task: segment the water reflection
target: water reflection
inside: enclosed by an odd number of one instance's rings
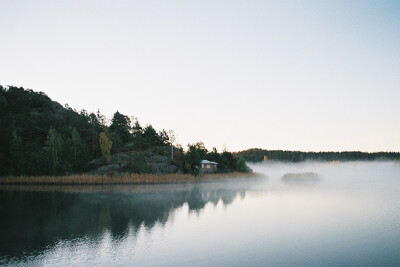
[[[63,266],[89,266],[93,265],[120,266],[302,266],[400,266],[400,165],[389,162],[354,162],[331,164],[313,162],[295,164],[269,163],[251,165],[253,170],[267,174],[269,179],[238,179],[216,183],[130,186],[64,186],[28,187],[14,186],[0,187],[0,265]],[[307,182],[314,173],[321,177],[315,184]],[[296,182],[286,182],[285,173],[288,179]]]
[[[33,254],[37,255],[47,248],[53,247],[61,240],[78,240],[82,238],[87,238],[91,240],[101,239],[104,233],[109,232],[113,240],[122,239],[131,230],[135,236],[141,227],[149,231],[157,224],[165,225],[174,210],[186,204],[190,213],[198,213],[208,203],[215,205],[220,201],[225,205],[229,205],[238,195],[244,199],[246,192],[240,184],[228,186],[222,183],[209,183],[196,185],[153,185],[131,186],[73,186],[65,187],[49,186],[45,187],[23,186],[2,186],[0,193],[0,211],[4,219],[0,220],[0,235],[2,239],[0,243],[0,254],[3,260]]]

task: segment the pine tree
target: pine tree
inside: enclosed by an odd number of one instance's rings
[[[18,136],[16,131],[14,130],[12,134],[12,139],[10,143],[10,154],[11,164],[9,165],[13,166],[13,174],[18,174],[18,175],[22,173],[22,159],[23,155],[22,150],[22,142],[20,137]]]
[[[77,155],[81,150],[82,145],[82,141],[80,136],[75,127],[72,132],[72,138],[74,153],[74,165],[76,168],[77,164]]]
[[[46,145],[45,149],[50,153],[53,173],[55,173],[59,165],[60,161],[60,154],[62,150],[62,138],[60,134],[53,128],[52,127],[49,131],[46,141]]]

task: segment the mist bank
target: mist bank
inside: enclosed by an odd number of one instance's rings
[[[378,152],[372,153],[356,151],[330,152],[310,152],[296,151],[274,150],[269,150],[257,148],[251,148],[253,149],[244,150],[237,153],[238,156],[244,158],[248,162],[259,162],[267,160],[272,160],[286,162],[298,162],[310,160],[317,161],[358,161],[387,160],[400,160],[400,152]]]

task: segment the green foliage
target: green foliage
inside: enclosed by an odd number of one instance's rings
[[[133,137],[136,138],[142,137],[143,133],[143,129],[139,123],[140,122],[136,121],[132,129],[133,131]]]
[[[145,140],[146,146],[148,147],[156,145],[159,145],[159,137],[156,131],[153,127],[152,125],[148,125],[144,130],[143,133],[143,137]]]
[[[139,149],[146,149],[151,147],[160,146],[164,146],[168,145],[168,135],[166,131],[164,130],[158,133],[153,127],[150,123],[143,131],[139,132],[141,131],[135,129],[135,141],[138,145]],[[135,128],[140,129],[140,125],[136,126],[135,124]]]
[[[188,144],[188,150],[185,156],[184,165],[184,172],[196,175],[199,173],[201,165],[201,160],[206,159],[207,151],[207,150],[204,145],[204,143],[200,141],[194,144]]]
[[[101,150],[99,144],[99,134],[106,129],[105,120],[103,114],[102,116],[98,110],[96,114],[92,113],[88,115],[85,111],[84,111],[80,113],[83,114],[86,118],[90,128],[87,131],[89,139],[92,157],[96,158],[99,157],[99,153],[101,153]]]
[[[294,162],[305,160],[358,160],[395,159],[400,157],[400,153],[390,152],[369,153],[355,152],[308,152],[252,149],[236,153],[232,153],[224,149],[223,153],[219,153],[215,148],[209,153],[202,142],[189,145],[186,153],[179,144],[174,144],[175,134],[171,131],[157,131],[151,124],[143,128],[135,118],[132,129],[129,117],[117,111],[112,118],[110,128],[105,116],[98,111],[94,113],[89,113],[85,110],[78,112],[66,105],[65,107],[52,100],[44,93],[13,86],[6,87],[0,86],[0,176],[9,175],[35,175],[66,174],[70,172],[85,172],[95,165],[93,160],[103,156],[108,162],[112,152],[120,153],[132,151],[134,156],[129,161],[127,171],[142,173],[150,171],[151,157],[156,156],[166,156],[173,159],[169,160],[170,164],[177,166],[177,172],[196,174],[200,171],[200,161],[206,159],[218,163],[218,173],[237,171],[244,172],[251,171],[245,162],[263,161],[265,156],[270,160],[274,160]]]
[[[122,114],[117,111],[113,116],[111,125],[110,126],[110,131],[115,134],[115,140],[118,146],[119,145],[128,142],[132,140],[131,129],[131,121],[128,116]]]
[[[182,146],[178,145],[175,148],[174,146],[173,154],[174,152],[173,160],[171,160],[171,164],[177,166],[179,172],[184,172],[185,170],[185,154],[183,150]]]
[[[149,171],[148,164],[146,157],[142,154],[144,153],[137,152],[139,153],[135,153],[133,160],[134,161],[129,162],[128,167],[128,171],[134,173],[146,173]]]
[[[221,171],[227,172],[236,169],[236,158],[230,154],[219,154],[216,150],[209,153],[202,142],[197,143],[189,146],[188,152],[185,153],[180,145],[172,147],[175,137],[173,131],[157,131],[151,124],[143,129],[136,119],[131,129],[131,121],[128,116],[116,112],[112,118],[110,127],[107,126],[107,119],[98,111],[94,113],[89,113],[85,110],[78,112],[67,105],[64,107],[53,101],[43,93],[16,87],[0,87],[0,155],[0,161],[6,164],[0,164],[0,176],[9,174],[34,175],[65,174],[71,172],[83,172],[88,171],[92,160],[103,156],[106,160],[110,160],[111,152],[115,152],[135,150],[139,154],[135,156],[130,166],[131,171],[141,173],[149,171],[149,158],[154,155],[173,157],[169,163],[177,166],[179,172],[198,173],[201,159],[208,159],[220,163]]]
[[[0,86],[0,176],[9,175],[35,175],[66,174],[71,171],[78,172],[90,171],[91,161],[102,156],[99,137],[102,132],[107,132],[107,138],[122,147],[129,141],[135,150],[149,149],[155,153],[165,153],[161,148],[169,145],[168,136],[165,131],[158,132],[150,125],[144,130],[136,120],[133,129],[129,129],[131,122],[128,117],[118,112],[114,115],[110,127],[107,126],[107,119],[98,111],[94,113],[89,113],[85,110],[78,112],[67,105],[64,107],[58,103],[51,100],[48,96],[41,92],[35,92],[31,90],[12,86],[6,87]],[[117,151],[118,147],[113,144],[113,149]]]
[[[400,153],[394,152],[386,152],[368,153],[356,151],[344,152],[312,152],[290,151],[275,150],[253,149],[238,152],[238,156],[243,157],[246,161],[253,162],[259,162],[264,160],[264,156],[267,156],[268,160],[272,160],[290,162],[297,162],[305,160],[314,160],[333,161],[340,160],[338,161],[357,160],[372,160],[389,159],[393,160],[397,157],[399,157]]]
[[[200,141],[195,144],[194,143],[194,147],[199,153],[201,158],[203,159],[205,158],[207,153],[208,153],[207,149],[205,147],[204,143]]]
[[[102,155],[106,162],[109,162],[110,158],[110,153],[112,146],[112,142],[107,136],[105,132],[101,132],[100,135],[99,141],[102,154]]]
[[[191,174],[196,175],[199,173],[200,169],[200,163],[202,159],[202,152],[196,144],[192,145],[188,145],[188,150],[185,156],[184,171]]]
[[[6,97],[1,94],[0,95],[0,114],[4,112],[7,108],[8,103]]]
[[[169,142],[170,136],[169,137],[168,132],[164,129],[158,133],[159,139],[159,145],[164,146],[170,145],[170,140]]]
[[[251,172],[251,169],[247,166],[245,161],[244,158],[239,158],[237,165],[237,171],[240,172],[246,173]]]
[[[220,154],[215,147],[210,153],[206,149],[203,142],[199,142],[188,146],[188,150],[184,158],[184,171],[187,173],[198,174],[200,168],[200,164],[201,160],[206,159],[218,163],[218,172],[222,173],[235,172],[251,172],[251,169],[247,166],[245,161],[243,158],[239,158],[236,154],[226,151]]]
[[[85,154],[84,148],[84,144],[76,128],[75,127],[72,131],[72,140],[73,156],[74,170],[76,170],[80,169],[81,165],[81,163]]]
[[[12,139],[10,145],[10,158],[11,162],[10,164],[12,167],[12,173],[15,175],[19,175],[23,173],[23,157],[22,142],[20,137],[18,136],[16,131],[14,130],[12,134]]]
[[[62,146],[63,141],[61,135],[53,128],[51,128],[46,139],[46,145],[45,149],[50,155],[52,169],[52,173],[55,175],[60,166],[60,155],[63,147]]]
[[[64,107],[53,101],[43,93],[11,86],[7,87],[0,86],[0,163],[0,175],[18,174],[25,175],[35,175],[64,174],[73,170],[77,172],[87,171],[90,161],[100,155],[100,148],[98,139],[99,133],[103,131],[106,126],[104,117],[98,112],[89,114],[84,110],[79,113],[68,106]],[[54,146],[49,146],[48,139],[49,132],[51,128],[58,134],[61,149],[55,155]],[[71,134],[73,129],[77,129],[73,140]],[[16,162],[17,152],[21,155]],[[77,138],[76,132],[79,135],[81,142]],[[17,132],[17,138],[13,133]],[[20,143],[20,148],[16,145]]]

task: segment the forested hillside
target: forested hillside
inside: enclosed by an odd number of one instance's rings
[[[272,150],[268,150],[256,148],[254,149],[250,149],[238,152],[237,154],[239,157],[243,157],[246,161],[255,162],[259,162],[265,160],[272,160],[292,162],[297,162],[307,160],[339,161],[360,160],[385,160],[389,159],[392,160],[396,159],[400,159],[400,153],[396,152],[386,152],[370,153],[354,151],[344,152],[308,152],[294,151]]]
[[[361,152],[310,152],[252,149],[233,153],[225,151],[220,154],[215,148],[208,152],[202,142],[187,145],[186,151],[178,144],[174,143],[175,135],[173,131],[162,130],[158,131],[150,124],[142,127],[138,120],[116,111],[110,121],[98,111],[89,113],[85,110],[77,111],[67,105],[64,107],[57,102],[53,101],[44,93],[18,87],[10,86],[6,87],[0,86],[0,175],[62,175],[76,173],[108,174],[113,173],[185,173],[198,174],[201,160],[205,159],[218,162],[218,172],[230,172],[235,171],[246,172],[250,171],[245,161],[256,162],[266,160],[273,160],[295,162],[306,160],[324,160],[328,161],[341,160],[363,160],[400,159],[400,153],[394,152],[365,153]]]
[[[174,132],[164,130],[156,131],[151,124],[142,127],[136,119],[132,121],[129,116],[116,112],[110,122],[100,112],[90,113],[84,110],[77,111],[67,105],[64,107],[51,99],[44,93],[18,87],[10,86],[6,87],[0,86],[0,175],[60,175],[91,172],[95,174],[120,173],[172,173],[176,172],[198,174],[201,159],[206,159],[218,162],[218,172],[244,171],[249,171],[244,160],[229,152],[219,153],[215,149],[210,152],[206,150],[203,143],[189,144],[186,152],[180,145],[174,144]],[[174,145],[173,155],[171,155],[171,145]]]

